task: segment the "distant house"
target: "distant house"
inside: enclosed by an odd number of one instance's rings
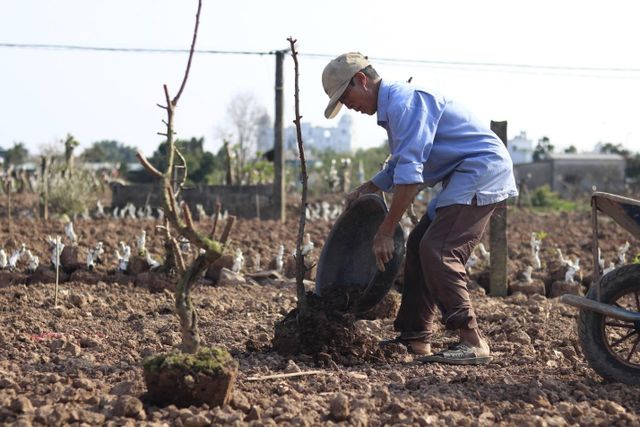
[[[353,120],[350,115],[346,114],[339,119],[337,127],[330,127],[316,126],[303,122],[301,124],[301,129],[302,137],[304,142],[307,159],[313,159],[313,155],[312,150],[320,151],[331,150],[338,153],[349,153],[351,150],[351,143],[353,131]],[[257,149],[261,152],[267,152],[273,148],[274,134],[273,128],[267,116],[258,125]],[[295,126],[290,126],[285,128],[283,137],[284,141],[285,158],[294,160],[298,158],[297,131]]]
[[[123,165],[119,162],[85,162],[81,165],[86,169],[96,172],[106,171],[110,172],[114,170],[119,170]],[[125,163],[126,171],[135,171],[142,170],[142,165],[138,162]]]
[[[520,134],[509,140],[507,146],[513,162],[514,164],[529,163],[533,161],[533,156],[535,145],[533,141],[527,138],[527,135],[525,131],[521,131]]]
[[[624,157],[616,154],[607,154],[585,153],[580,154],[570,153],[549,153],[544,161],[514,165],[514,171],[517,183],[526,185],[528,189],[538,188],[546,184],[554,191],[565,197],[571,197],[583,193],[589,193],[596,190],[617,193],[623,193],[625,189],[625,169],[626,163]]]

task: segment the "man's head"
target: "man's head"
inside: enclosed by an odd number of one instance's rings
[[[322,81],[324,89],[330,100],[325,110],[325,118],[332,118],[336,116],[343,104],[348,108],[370,115],[376,114],[377,108],[377,96],[380,78],[365,56],[357,52],[350,52],[339,56],[331,61],[325,68],[322,75]]]

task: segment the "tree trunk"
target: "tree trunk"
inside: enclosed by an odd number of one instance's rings
[[[193,263],[189,269],[184,272],[178,282],[175,294],[176,306],[176,310],[179,316],[180,320],[182,336],[182,351],[186,353],[196,353],[200,347],[201,342],[199,333],[197,312],[192,302],[190,294],[192,287],[202,275],[206,269],[215,259],[217,255],[207,257],[206,254],[198,257]]]

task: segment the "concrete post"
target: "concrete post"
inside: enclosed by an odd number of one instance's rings
[[[507,248],[507,202],[505,201],[499,203],[490,220],[490,296],[507,296],[507,261],[508,257]],[[491,121],[491,129],[502,141],[506,147],[507,141],[507,122],[503,121],[499,122]]]
[[[273,208],[273,218],[284,223],[286,219],[285,200],[286,176],[285,169],[284,154],[283,109],[283,66],[285,50],[276,51],[275,101],[274,145],[274,175]]]

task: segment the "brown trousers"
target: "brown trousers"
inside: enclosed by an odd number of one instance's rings
[[[478,326],[467,288],[467,278],[465,265],[473,250],[481,238],[484,231],[497,204],[477,206],[475,202],[471,205],[453,205],[439,208],[433,221],[425,214],[408,237],[404,275],[404,285],[401,305],[394,324],[395,330],[400,332],[402,338],[423,340],[429,342],[432,335],[433,323],[438,307],[442,315],[442,321],[447,329],[474,328]]]

